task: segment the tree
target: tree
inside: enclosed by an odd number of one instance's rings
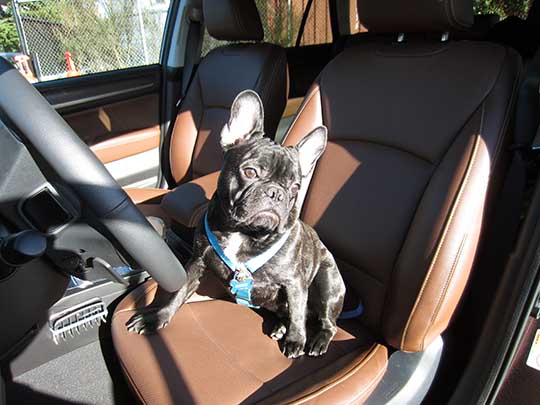
[[[0,52],[19,52],[20,46],[18,35],[14,22],[9,19],[5,18],[0,20]]]
[[[0,6],[0,52],[19,52],[20,48],[20,44],[16,28],[11,11],[11,8],[8,6]]]
[[[474,0],[473,3],[474,10],[476,14],[498,14],[502,19],[514,15],[525,19],[531,3],[531,0]]]

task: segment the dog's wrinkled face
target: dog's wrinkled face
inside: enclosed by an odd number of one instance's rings
[[[217,195],[229,226],[240,232],[262,235],[285,232],[299,218],[295,204],[301,185],[302,178],[309,174],[326,146],[326,128],[320,127],[310,133],[295,147],[283,147],[264,137],[264,127],[263,107],[259,97],[255,92],[248,90],[239,94],[232,105],[230,121],[224,127],[221,134],[221,145],[225,152],[225,162],[218,183]]]

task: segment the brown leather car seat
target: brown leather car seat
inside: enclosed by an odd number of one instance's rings
[[[151,337],[128,333],[125,324],[135,309],[150,304],[157,285],[153,282],[145,283],[121,302],[113,316],[112,331],[116,351],[131,386],[145,403],[360,403],[367,399],[385,373],[389,350],[422,351],[447,328],[467,282],[482,231],[482,223],[507,160],[508,126],[512,116],[521,68],[520,56],[512,50],[493,43],[431,40],[414,33],[451,31],[468,27],[472,22],[471,0],[442,0],[437,2],[389,0],[358,0],[360,19],[373,33],[401,33],[399,42],[382,39],[347,49],[331,61],[311,88],[285,141],[291,146],[319,124],[329,127],[329,143],[313,175],[303,208],[303,219],[314,226],[335,257],[351,292],[362,298],[365,312],[357,319],[343,322],[327,354],[319,358],[285,359],[275,342],[263,333],[266,321],[256,312],[222,299],[184,304],[169,326]]]
[[[280,46],[262,42],[264,34],[258,10],[253,0],[202,0],[203,11],[206,28],[211,37],[216,39],[233,43],[213,49],[202,59],[180,107],[170,138],[165,146],[165,167],[169,167],[171,176],[177,186],[203,177],[219,170],[223,162],[222,151],[219,145],[219,135],[221,129],[228,119],[230,107],[237,94],[246,89],[253,89],[259,93],[265,108],[265,131],[267,136],[274,136],[287,102],[288,90],[288,71],[285,50]],[[144,190],[131,189],[127,191],[137,204],[161,197],[165,192],[156,189]],[[216,185],[209,180],[201,180],[203,187],[209,187],[208,194],[212,194]],[[183,207],[188,219],[191,212],[197,208],[196,201],[194,206]],[[184,200],[183,196],[192,192],[190,187],[185,193],[180,189],[179,200]]]

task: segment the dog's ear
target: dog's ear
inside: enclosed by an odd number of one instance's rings
[[[231,114],[228,122],[223,128],[221,132],[221,147],[225,150],[235,145],[257,137],[262,137],[264,133],[264,111],[262,102],[258,94],[251,90],[246,90],[237,95],[231,107]]]
[[[324,126],[319,126],[302,139],[297,146],[299,153],[299,160],[301,171],[303,177],[307,176],[313,169],[317,161],[325,150],[327,141],[327,128]]]

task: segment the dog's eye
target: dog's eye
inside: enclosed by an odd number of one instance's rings
[[[243,172],[246,178],[251,179],[256,178],[258,175],[256,169],[255,169],[251,167],[248,167],[243,169]]]
[[[295,196],[297,194],[300,189],[300,184],[296,183],[294,183],[291,187],[290,189],[293,196]]]

